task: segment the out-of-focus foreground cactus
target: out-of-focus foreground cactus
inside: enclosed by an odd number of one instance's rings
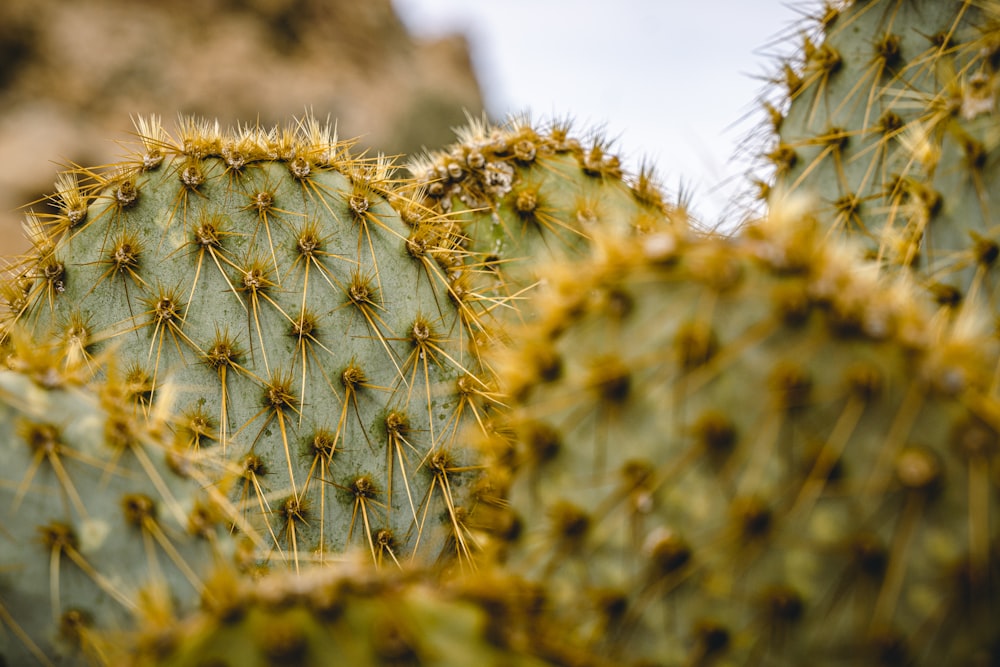
[[[218,565],[235,555],[228,529],[238,520],[221,491],[223,479],[208,480],[199,474],[198,453],[175,447],[167,413],[135,414],[124,397],[128,389],[113,369],[106,380],[92,380],[78,369],[67,371],[50,356],[34,354],[26,343],[20,354],[7,361],[18,370],[0,370],[0,504],[4,509],[0,525],[0,662],[6,665],[76,665],[104,663],[107,647],[99,637],[128,626],[131,617],[151,601],[183,613],[193,610],[205,595],[205,576]]]
[[[972,294],[994,309],[1000,305],[996,267],[1000,244],[996,223],[1000,129],[997,106],[1000,83],[996,70],[1000,57],[1000,11],[994,3],[959,0],[874,0],[825,3],[802,31],[803,46],[783,65],[770,111],[777,140],[765,153],[775,175],[762,190],[767,196],[807,192],[819,198],[818,215],[833,234],[853,234],[865,239],[869,254],[885,265],[915,267],[920,280],[940,303],[953,304]]]
[[[876,272],[786,209],[734,239],[687,239],[667,232],[602,246],[603,256],[549,270],[547,298],[537,300],[538,321],[514,337],[521,343],[497,369],[514,409],[487,442],[490,472],[509,502],[493,519],[498,558],[503,566],[550,588],[552,611],[578,630],[577,641],[618,664],[697,665],[895,665],[988,664],[997,659],[998,544],[997,459],[999,414],[985,391],[989,378],[980,376],[991,345],[980,338],[938,326],[906,290],[877,281]]]
[[[6,290],[12,317],[40,339],[58,340],[66,357],[76,363],[113,346],[138,411],[155,411],[165,379],[174,382],[180,414],[178,430],[191,448],[219,450],[243,478],[231,498],[267,538],[278,558],[297,563],[364,544],[376,561],[410,558],[420,546],[428,562],[440,556],[469,556],[463,519],[471,504],[475,465],[455,444],[455,434],[481,410],[488,385],[431,252],[409,240],[424,233],[419,207],[393,193],[390,163],[351,155],[349,143],[336,140],[332,128],[308,116],[287,128],[248,127],[222,133],[214,123],[184,120],[174,140],[152,118],[137,123],[141,147],[131,159],[104,169],[70,171],[59,177],[56,216],[28,220],[34,248]]]
[[[549,637],[543,619],[538,618],[532,595],[503,581],[474,580],[431,584],[417,572],[375,570],[347,562],[306,569],[300,574],[278,571],[254,580],[220,567],[205,585],[214,600],[195,613],[177,616],[147,616],[137,633],[125,633],[121,645],[136,647],[120,664],[136,667],[195,667],[203,665],[253,667],[275,665],[312,667],[343,663],[360,667],[383,665],[425,665],[439,667],[543,667],[547,665],[583,666],[595,663],[579,650],[554,646],[562,637]]]

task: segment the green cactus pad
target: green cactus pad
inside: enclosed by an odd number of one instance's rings
[[[850,250],[825,243],[816,229],[788,211],[748,228],[740,238],[695,240],[664,233],[601,245],[599,257],[549,273],[550,295],[538,301],[539,320],[517,336],[524,343],[497,365],[502,387],[510,392],[513,409],[485,445],[501,501],[492,519],[499,562],[553,588],[553,608],[578,629],[577,642],[622,664],[693,665],[961,665],[994,649],[998,635],[991,611],[998,605],[998,405],[987,395],[983,368],[994,362],[988,341],[942,329],[924,314],[907,290],[877,282],[875,267],[858,263]]]
[[[396,212],[414,208],[393,192],[392,167],[386,159],[351,156],[349,143],[337,139],[332,129],[307,116],[286,129],[249,127],[223,132],[210,122],[182,119],[177,138],[170,138],[154,118],[138,122],[139,151],[123,163],[98,170],[74,170],[61,177],[53,200],[60,212],[29,224],[35,247],[5,291],[14,318],[41,336],[64,342],[65,354],[84,359],[112,345],[122,362],[137,410],[154,410],[164,378],[178,386],[179,431],[192,447],[220,450],[243,477],[232,498],[268,541],[275,558],[295,564],[364,543],[377,561],[414,557],[469,556],[461,519],[470,506],[475,466],[457,444],[454,435],[482,409],[488,387],[455,306],[440,284],[437,263],[408,240],[423,233],[421,220]]]
[[[5,665],[84,665],[102,661],[105,647],[94,638],[100,633],[123,629],[151,595],[180,610],[192,610],[205,593],[205,577],[219,560],[235,554],[228,530],[237,518],[223,494],[200,474],[197,455],[176,448],[164,414],[139,419],[123,400],[124,386],[114,373],[108,381],[88,381],[77,372],[56,367],[27,351],[10,361],[18,370],[0,370],[0,445],[3,462],[0,485],[4,515],[0,523],[0,660]]]
[[[1000,188],[997,173],[1000,139],[997,100],[1000,82],[995,71],[1000,47],[1000,12],[994,4],[951,0],[880,0],[826,4],[802,30],[804,45],[782,67],[770,105],[774,141],[763,152],[775,175],[761,191],[777,198],[788,192],[808,193],[818,198],[818,216],[833,233],[855,235],[866,240],[868,254],[885,265],[911,267],[938,302],[951,305],[971,294],[996,310],[1000,297],[995,269],[1000,244],[993,193]]]

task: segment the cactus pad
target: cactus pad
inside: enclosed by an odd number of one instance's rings
[[[507,567],[552,586],[557,612],[574,619],[580,644],[625,664],[732,665],[958,664],[993,648],[998,634],[989,614],[998,605],[997,404],[986,394],[981,368],[990,346],[970,334],[942,331],[906,290],[877,282],[874,267],[859,264],[845,248],[824,246],[819,231],[789,213],[751,227],[738,239],[693,240],[663,233],[602,246],[600,257],[549,273],[550,298],[539,301],[539,320],[517,338],[525,342],[497,367],[515,407],[487,442],[496,486],[506,491],[493,520],[498,557]]]
[[[253,525],[269,538],[271,556],[295,564],[364,543],[377,561],[410,558],[419,547],[430,561],[441,555],[469,556],[462,522],[476,465],[456,446],[455,434],[481,410],[488,387],[456,308],[441,285],[436,262],[408,240],[423,233],[421,220],[396,212],[413,208],[393,192],[392,167],[385,159],[351,156],[349,142],[337,140],[332,128],[306,116],[288,128],[245,127],[224,133],[212,123],[184,118],[174,139],[152,118],[138,122],[139,148],[128,160],[104,169],[68,171],[57,183],[58,214],[28,220],[35,247],[5,290],[12,317],[39,336],[63,342],[65,355],[85,359],[113,346],[122,362],[137,410],[154,411],[163,381],[169,377],[178,388],[181,434],[193,448],[211,448],[224,454],[244,479],[232,496]]]

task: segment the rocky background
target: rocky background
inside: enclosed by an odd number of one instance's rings
[[[390,153],[411,153],[451,141],[451,128],[464,122],[464,111],[480,116],[484,105],[463,36],[428,42],[411,37],[387,0],[171,0],[143,2],[128,0],[2,0],[0,12],[0,254],[8,255],[28,249],[20,227],[24,206],[50,192],[60,165],[106,163],[125,153],[132,128],[131,115],[159,114],[170,131],[179,113],[217,117],[224,126],[237,122],[283,123],[309,109],[320,119],[336,119],[341,138],[359,137],[359,144]]]

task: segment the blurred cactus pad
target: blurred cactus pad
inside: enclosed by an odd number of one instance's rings
[[[131,618],[154,599],[179,613],[192,612],[206,595],[205,576],[236,554],[229,530],[239,518],[217,486],[223,480],[199,475],[198,452],[175,448],[168,414],[136,415],[125,398],[128,389],[112,367],[104,380],[82,371],[66,371],[60,359],[34,353],[25,341],[0,375],[0,446],[3,450],[0,497],[4,511],[0,524],[0,662],[6,665],[68,665],[105,664],[106,646],[98,637],[130,626]]]
[[[490,473],[507,499],[493,520],[497,558],[507,569],[549,586],[552,609],[577,630],[576,641],[616,664],[699,665],[909,665],[990,664],[997,659],[997,477],[998,417],[981,365],[991,346],[987,339],[940,326],[905,289],[879,282],[875,266],[861,264],[850,249],[827,243],[813,223],[786,209],[732,239],[686,238],[664,232],[602,245],[595,259],[551,268],[534,323],[514,337],[523,343],[496,363],[513,408],[487,441]]]
[[[281,665],[316,667],[334,664],[358,666],[421,665],[432,667],[542,667],[559,665],[583,667],[593,663],[579,652],[553,647],[538,623],[532,597],[504,582],[478,578],[435,584],[418,572],[389,570],[377,572],[349,561],[308,568],[299,574],[277,571],[252,579],[226,568],[218,568],[206,584],[213,600],[197,612],[179,615],[145,614],[137,632],[122,634],[119,645],[132,647],[119,664],[137,667],[199,667],[203,665],[254,667]]]
[[[354,156],[329,126],[307,116],[285,128],[242,127],[224,133],[212,122],[185,119],[172,139],[154,118],[137,121],[138,148],[130,158],[100,170],[75,169],[60,175],[54,199],[59,213],[27,221],[33,247],[6,288],[10,317],[59,348],[69,364],[85,364],[93,355],[114,349],[137,412],[155,411],[167,378],[176,386],[177,429],[192,449],[215,449],[243,478],[231,498],[267,538],[278,559],[297,564],[354,545],[366,545],[375,561],[411,558],[419,546],[429,558],[468,555],[463,518],[473,502],[475,466],[456,445],[456,434],[482,410],[489,385],[431,253],[409,240],[427,224],[418,207],[393,191],[393,166],[385,159]]]
[[[800,30],[801,46],[783,64],[767,97],[772,124],[772,143],[764,153],[773,176],[763,179],[762,193],[773,198],[789,192],[808,192],[818,198],[818,214],[832,233],[864,237],[869,254],[888,267],[912,267],[938,303],[954,304],[971,294],[996,310],[1000,296],[995,266],[1000,249],[996,218],[998,148],[997,97],[1000,86],[996,69],[1000,56],[1000,11],[995,3],[960,0],[881,0],[823,4]]]

